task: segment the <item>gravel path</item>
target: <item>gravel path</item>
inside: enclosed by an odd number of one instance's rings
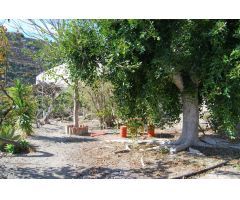
[[[28,154],[14,155],[9,155],[5,156],[0,159],[0,173],[2,177],[7,178],[75,178],[79,170],[84,167],[75,164],[79,162],[73,156],[77,154],[83,143],[93,142],[96,140],[93,138],[81,137],[67,137],[64,133],[64,126],[62,125],[57,126],[54,124],[52,125],[47,125],[39,129],[36,129],[36,133],[28,139],[31,144],[37,146],[36,152],[32,152]]]
[[[212,158],[208,156],[201,157],[192,155],[186,152],[182,152],[176,155],[162,154],[155,151],[146,152],[144,153],[138,150],[132,150],[127,153],[121,153],[117,154],[114,152],[125,149],[125,144],[118,142],[110,142],[119,138],[116,135],[110,134],[97,137],[77,136],[67,136],[64,132],[64,127],[66,124],[58,122],[52,122],[52,124],[44,126],[35,130],[34,136],[28,138],[29,142],[33,145],[37,147],[35,152],[27,154],[14,155],[6,154],[0,152],[0,178],[6,178],[10,179],[19,178],[39,178],[52,179],[63,178],[67,179],[78,178],[98,178],[102,179],[113,178],[167,178],[183,174],[215,164],[221,160],[221,158]],[[216,169],[208,173],[194,178],[240,178],[239,169],[228,166]],[[141,161],[143,159],[146,166],[143,167]],[[162,134],[163,137],[168,134]]]
[[[44,126],[35,130],[34,136],[28,138],[28,140],[32,145],[37,146],[36,151],[28,154],[13,155],[7,154],[0,155],[0,178],[8,178],[12,179],[17,178],[51,178],[49,179],[62,178],[68,179],[75,178],[151,178],[153,175],[149,169],[142,170],[140,161],[141,155],[128,153],[127,155],[118,155],[114,154],[115,151],[124,149],[124,144],[120,143],[114,143],[114,144],[104,141],[113,137],[113,135],[107,135],[99,137],[75,136],[68,137],[64,132],[64,124],[57,122],[52,122],[52,124]]]

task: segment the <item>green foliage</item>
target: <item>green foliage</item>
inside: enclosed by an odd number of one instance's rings
[[[107,61],[110,73],[109,76],[115,88],[115,96],[120,109],[118,110],[125,116],[140,117],[149,118],[154,121],[161,121],[160,125],[177,122],[182,107],[181,100],[181,92],[176,86],[173,81],[173,75],[178,74],[182,77],[184,88],[184,92],[193,93],[197,88],[200,104],[205,102],[209,110],[217,128],[226,134],[230,137],[234,137],[236,124],[240,121],[240,104],[239,65],[240,25],[239,20],[109,20],[100,22],[102,29],[102,33],[108,41],[106,50],[109,50]]]
[[[19,143],[22,149],[27,149],[29,146],[29,142],[25,140],[21,140]]]
[[[2,138],[12,140],[19,140],[20,138],[20,136],[15,134],[15,129],[10,125],[5,125],[1,127],[0,130],[0,138]]]
[[[80,87],[81,88],[80,97],[80,102],[82,102],[82,106],[84,106],[89,112],[93,112],[100,120],[101,125],[103,126],[104,124],[108,127],[112,127],[114,124],[115,118],[116,106],[113,98],[113,91],[114,89],[112,84],[108,81],[104,79],[97,79],[91,84],[91,86],[82,84]]]
[[[57,51],[60,52],[61,58],[61,63],[67,63],[69,68],[72,80],[79,79],[86,82],[90,84],[96,75],[96,69],[101,61],[103,54],[102,50],[103,46],[103,38],[98,33],[96,25],[93,20],[70,20],[63,28],[58,31],[59,36],[57,41],[58,45]]]
[[[121,118],[126,119],[133,117],[143,117],[145,121],[153,121],[159,125],[163,125],[167,123],[171,124],[179,120],[179,115],[181,107],[179,100],[179,94],[175,86],[170,81],[166,70],[162,68],[158,69],[164,62],[165,60],[155,59],[153,55],[158,53],[155,48],[158,46],[161,41],[159,33],[154,25],[155,21],[147,20],[107,20],[109,21],[100,22],[103,28],[103,34],[110,38],[108,41],[109,51],[114,53],[109,53],[108,63],[109,71],[109,78],[114,85],[115,91],[114,95],[118,106],[118,113]],[[125,47],[122,46],[124,42]]]
[[[140,118],[130,118],[129,120],[128,118],[127,124],[128,130],[130,137],[134,140],[138,138],[139,135],[140,137],[140,134],[144,132],[144,124],[142,119]]]
[[[159,149],[159,153],[164,154],[168,154],[170,152],[169,148],[165,147]]]
[[[53,106],[52,116],[55,117],[61,117],[61,118],[70,116],[71,114],[72,109],[71,109],[73,106],[72,92],[70,89],[66,91],[61,93],[55,100]]]
[[[240,20],[69,20],[59,32],[59,36],[56,42],[51,43],[51,50],[56,52],[54,58],[60,63],[67,63],[73,80],[79,79],[90,85],[100,77],[108,78],[114,86],[114,99],[117,104],[117,115],[125,120],[132,117],[140,117],[147,121],[156,123],[160,126],[177,122],[182,111],[182,103],[181,99],[183,93],[198,93],[200,107],[204,102],[211,114],[212,120],[218,130],[234,138],[236,125],[240,120],[240,112],[239,75],[240,55],[239,51],[240,39]],[[179,90],[178,86],[174,83],[173,78],[177,73],[182,79],[184,91]],[[98,112],[100,116],[104,115],[105,109]]]
[[[29,152],[30,145],[29,142],[28,142],[25,140],[21,140],[17,142],[20,143],[16,146],[13,144],[8,144],[4,145],[4,151],[8,153],[15,154],[20,153],[24,153]]]
[[[9,153],[14,154],[15,152],[15,146],[12,144],[6,144],[5,148],[4,148],[7,153]]]
[[[9,92],[13,100],[14,104],[14,108],[12,112],[12,118],[14,119],[16,128],[21,131],[23,135],[30,135],[33,131],[32,123],[33,123],[35,119],[36,107],[36,103],[34,97],[30,94],[32,94],[32,88],[23,84],[18,80],[16,80],[15,83],[14,87],[10,88],[9,87]]]
[[[19,143],[19,145],[16,149],[16,153],[25,153],[29,152],[30,146],[29,142],[25,140],[20,140]]]

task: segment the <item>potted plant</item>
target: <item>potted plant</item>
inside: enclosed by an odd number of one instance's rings
[[[155,137],[155,126],[151,123],[152,124],[148,124],[147,133],[149,137]]]
[[[130,118],[127,123],[127,126],[129,130],[129,133],[132,139],[136,139],[140,134],[144,126],[142,118]]]

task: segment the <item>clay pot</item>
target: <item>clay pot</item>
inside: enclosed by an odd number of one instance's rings
[[[152,125],[148,126],[148,128],[147,133],[149,137],[155,137],[155,127]]]
[[[80,127],[76,127],[73,125],[67,125],[65,129],[66,133],[71,135],[72,134],[79,135],[88,134],[88,126],[80,125]]]
[[[127,126],[120,126],[120,136],[124,138],[128,137],[127,136]]]

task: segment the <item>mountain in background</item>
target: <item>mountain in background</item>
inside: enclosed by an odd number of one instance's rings
[[[36,76],[40,73],[44,71],[42,66],[40,60],[33,59],[33,55],[37,55],[35,54],[40,50],[41,46],[41,41],[39,40],[24,37],[24,35],[20,33],[14,32],[8,32],[7,35],[9,41],[10,47],[10,52],[8,56],[8,67],[6,77],[7,85],[12,85],[14,80],[16,79],[20,79],[23,83],[28,84],[35,84],[36,80]]]

